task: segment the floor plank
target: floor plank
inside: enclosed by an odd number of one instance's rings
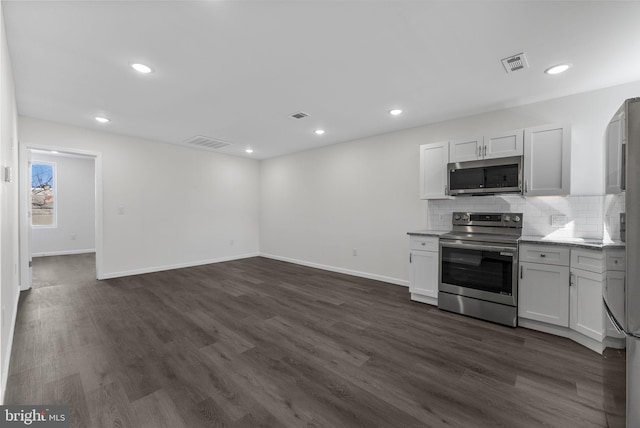
[[[73,426],[96,427],[330,427],[624,427],[625,400],[624,351],[607,350],[603,357],[569,340],[521,328],[510,328],[438,310],[431,306],[410,301],[407,288],[262,258],[248,259],[102,281],[95,281],[95,257],[86,255],[34,258],[34,289],[21,293],[5,400],[6,404],[70,404]]]

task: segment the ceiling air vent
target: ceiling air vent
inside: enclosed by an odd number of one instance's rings
[[[296,119],[300,119],[310,116],[306,113],[302,112],[299,112],[292,114],[291,117]]]
[[[510,57],[502,59],[502,63],[507,73],[509,73],[528,68],[528,63],[524,53],[519,53],[521,54],[514,55]]]
[[[203,136],[195,136],[185,141],[185,144],[196,146],[207,149],[216,150],[232,145],[232,143],[226,142],[221,140],[217,140],[209,137]]]

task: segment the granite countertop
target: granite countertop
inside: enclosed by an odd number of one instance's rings
[[[531,243],[551,245],[564,245],[591,249],[614,248],[625,248],[625,243],[618,240],[608,240],[584,238],[549,237],[528,235],[524,235],[519,238],[519,243]],[[423,229],[425,230],[420,230],[407,232],[408,235],[413,236],[425,236],[438,237],[451,231]]]
[[[437,237],[446,233],[448,233],[451,231],[434,230],[424,229],[426,230],[411,231],[406,233],[409,235],[432,236]]]
[[[621,241],[583,238],[570,238],[554,237],[554,238],[539,236],[520,236],[519,243],[533,243],[553,245],[565,245],[590,249],[598,249],[614,247],[624,247],[625,243]]]

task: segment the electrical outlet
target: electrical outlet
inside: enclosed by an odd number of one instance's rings
[[[234,244],[234,240],[230,240],[229,243],[230,246],[233,246]]]
[[[77,234],[71,234],[71,240],[76,240],[77,238]]]
[[[441,222],[441,223],[445,221],[444,216],[444,214],[439,214],[439,222]]]
[[[352,255],[355,256],[357,256],[357,253],[358,251],[355,247],[352,251]]]
[[[551,218],[551,225],[554,227],[562,227],[566,225],[568,220],[567,216],[565,215],[552,215]]]

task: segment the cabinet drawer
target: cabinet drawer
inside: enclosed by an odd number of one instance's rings
[[[624,250],[616,250],[614,251],[608,250],[605,252],[606,256],[606,271],[625,271],[625,254]]]
[[[435,251],[439,251],[438,244],[439,238],[435,237],[419,236],[415,236],[411,238],[411,249],[414,250]]]
[[[573,249],[571,252],[571,268],[581,269],[589,272],[600,273],[604,272],[604,256],[602,250],[591,250]]]
[[[521,262],[541,263],[545,264],[567,266],[569,265],[570,257],[570,250],[568,247],[553,245],[521,244],[519,248],[519,257]]]

